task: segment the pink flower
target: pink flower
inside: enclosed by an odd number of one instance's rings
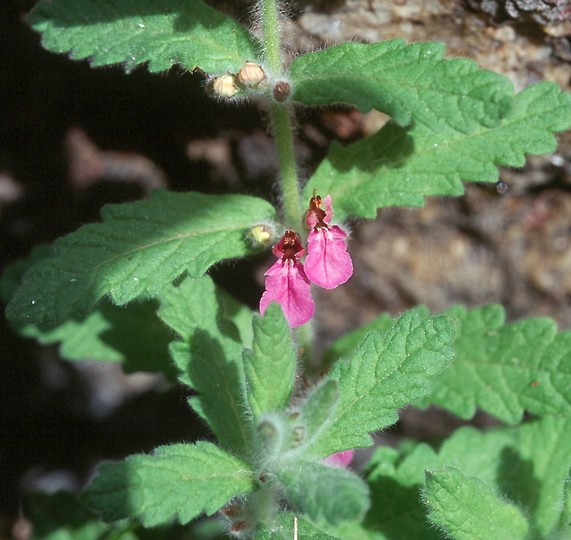
[[[306,222],[310,230],[308,238],[308,252],[305,262],[305,272],[310,281],[326,289],[332,289],[346,282],[351,276],[353,272],[352,260],[347,250],[346,240],[347,234],[337,225],[330,226],[329,224],[333,216],[331,197],[327,196],[324,201],[326,211],[320,208],[322,201],[319,195],[311,197],[309,209],[306,215]]]
[[[275,256],[280,258],[268,270],[265,274],[266,278],[265,289],[260,301],[260,311],[262,316],[271,302],[278,302],[291,328],[305,324],[313,316],[315,308],[310,289],[310,283],[304,271],[303,264],[298,260],[305,254],[299,236],[295,231],[288,229],[281,240],[272,250]]]
[[[348,450],[336,453],[329,456],[323,460],[327,464],[344,468],[348,467],[352,460],[354,456],[354,450]]]

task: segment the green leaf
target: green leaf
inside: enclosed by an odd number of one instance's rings
[[[435,132],[445,126],[464,133],[472,132],[480,124],[491,126],[497,125],[510,109],[513,97],[513,88],[508,79],[492,72],[480,69],[473,61],[466,59],[444,60],[445,45],[440,42],[416,43],[408,45],[401,38],[388,41],[370,44],[346,43],[320,51],[300,56],[292,62],[290,76],[294,90],[293,99],[308,105],[322,105],[338,103],[354,104],[362,112],[375,108],[390,115],[397,124],[405,126],[413,121],[431,127]]]
[[[289,466],[284,466],[275,471],[276,478],[280,485],[285,497],[295,510],[305,515],[312,521],[329,523],[334,525],[344,521],[360,521],[369,507],[368,489],[365,483],[353,473],[343,468],[324,465],[319,463],[302,461],[292,462]]]
[[[316,387],[311,390],[302,404],[297,408],[293,410],[293,416],[296,424],[301,430],[303,443],[307,446],[311,447],[311,445],[327,432],[328,426],[334,416],[334,412],[339,400],[339,386],[338,381],[330,379],[323,379]]]
[[[457,540],[490,540],[514,540],[525,539],[528,531],[528,523],[517,507],[503,500],[492,490],[477,479],[468,477],[455,468],[449,467],[444,470],[426,473],[426,487],[422,494],[429,511],[429,519],[438,527]]]
[[[381,448],[376,451],[369,464],[368,480],[372,495],[372,507],[365,521],[368,527],[381,531],[388,537],[435,539],[439,537],[425,521],[425,510],[420,504],[419,493],[424,480],[425,469],[434,470],[452,465],[462,470],[465,475],[476,478],[492,490],[524,510],[530,521],[530,525],[534,538],[544,538],[557,524],[562,514],[563,500],[563,487],[566,480],[571,462],[571,439],[568,435],[571,429],[571,420],[550,417],[514,428],[500,428],[484,433],[469,427],[459,429],[443,444],[438,453],[431,447],[423,443],[417,445],[402,459],[394,449]]]
[[[398,409],[428,393],[433,377],[449,364],[454,354],[451,344],[455,336],[455,326],[445,317],[426,318],[419,310],[413,310],[402,315],[382,339],[377,333],[371,333],[359,346],[352,357],[338,361],[328,378],[338,381],[340,399],[327,427],[311,446],[311,451],[320,457],[325,457],[336,452],[353,448],[367,446],[371,443],[370,433],[396,422]]]
[[[256,59],[258,45],[249,33],[233,20],[212,8],[200,0],[172,0],[167,3],[157,0],[122,0],[118,2],[111,0],[54,0],[38,4],[30,13],[29,22],[35,30],[42,33],[42,44],[46,49],[59,53],[69,53],[72,59],[89,59],[93,67],[121,63],[127,72],[142,64],[147,63],[150,72],[164,71],[177,64],[188,70],[200,69],[205,72],[215,74],[238,71],[245,61]]]
[[[251,312],[217,288],[208,276],[195,280],[186,280],[166,288],[161,296],[162,307],[158,315],[186,341],[173,344],[171,352],[176,365],[182,372],[181,381],[199,391],[199,397],[191,399],[191,404],[198,414],[205,419],[225,446],[242,455],[246,455],[251,441],[254,418],[268,412],[283,410],[289,404],[296,367],[296,353],[292,343],[291,333],[278,305],[269,308],[264,318],[256,316],[253,322],[253,339],[252,332]],[[244,346],[253,348],[243,351]]]
[[[172,337],[156,316],[156,305],[152,302],[136,302],[123,307],[119,307],[104,303],[83,320],[71,320],[49,330],[33,325],[24,325],[18,330],[21,335],[35,339],[42,344],[60,343],[59,353],[62,358],[73,361],[92,360],[111,362],[121,362],[125,372],[145,371],[162,372],[172,379],[175,375],[168,353],[168,347]]]
[[[191,398],[189,402],[197,414],[206,421],[224,448],[237,455],[247,457],[250,453],[253,435],[252,413],[248,406],[244,370],[240,355],[235,359],[227,357],[218,341],[202,330],[197,330],[192,339],[190,348],[192,360],[188,365],[188,376],[191,386],[198,392],[198,396]]]
[[[307,450],[326,433],[339,398],[339,390],[337,380],[322,379],[309,392],[303,401],[297,405],[289,408],[285,412],[267,414],[260,419],[256,427],[258,438],[260,443],[259,460],[264,468],[272,468],[274,462],[281,460],[297,460],[304,456]]]
[[[517,95],[512,110],[498,127],[479,127],[469,135],[446,127],[435,129],[418,121],[407,130],[390,122],[376,134],[346,147],[333,143],[328,155],[307,184],[304,193],[308,199],[315,190],[323,195],[330,194],[333,199],[337,219],[342,220],[350,216],[374,218],[378,208],[390,206],[423,206],[425,196],[444,195],[461,195],[463,191],[462,181],[495,182],[499,179],[498,165],[517,167],[523,166],[526,154],[539,154],[553,152],[557,146],[553,133],[571,127],[571,94],[563,93],[556,84],[545,82],[531,86]]]
[[[156,315],[156,305],[152,302],[136,302],[120,308],[104,302],[98,308],[83,319],[73,319],[54,327],[44,327],[36,325],[12,323],[12,329],[20,335],[37,340],[40,343],[46,345],[59,343],[59,353],[62,358],[73,361],[92,360],[107,362],[121,362],[125,372],[143,371],[160,371],[173,380],[175,373],[168,355],[168,345],[172,337]],[[0,282],[3,300],[8,303],[20,285],[25,272],[34,264],[52,255],[50,246],[43,245],[35,247],[28,257],[14,262],[4,270]]]
[[[460,329],[456,343],[458,354],[453,365],[436,379],[432,393],[418,402],[423,405],[434,404],[444,407],[463,418],[471,418],[479,408],[508,423],[518,423],[526,410],[536,415],[562,415],[571,416],[571,331],[558,332],[554,321],[547,318],[530,319],[506,325],[504,311],[500,306],[492,305],[467,311],[464,307],[452,308],[443,314],[459,321]]]
[[[3,268],[0,277],[0,299],[6,304],[11,300],[22,281],[23,277],[30,267],[42,260],[52,256],[52,247],[48,244],[36,244],[30,251],[27,256],[16,260]]]
[[[308,394],[300,404],[281,412],[267,414],[259,418],[256,426],[257,438],[259,443],[258,460],[265,467],[271,469],[276,461],[283,460],[294,460],[303,459],[309,447],[309,454],[312,458],[311,448],[314,443],[318,443],[326,434],[333,417],[333,413],[339,399],[339,386],[336,380],[322,379]]]
[[[179,380],[191,387],[191,382],[188,376],[188,367],[192,359],[190,345],[194,333],[198,330],[205,332],[220,346],[226,358],[240,358],[243,347],[251,347],[252,337],[252,313],[247,307],[241,304],[215,284],[208,275],[197,279],[185,278],[176,283],[167,285],[159,297],[160,307],[158,314],[161,320],[177,334],[182,341],[173,343],[171,347],[171,355],[179,372]]]
[[[190,340],[196,329],[201,329],[218,338],[228,338],[240,346],[251,346],[252,340],[252,312],[220,287],[216,285],[210,276],[206,275],[196,279],[185,278],[165,287],[159,297],[160,307],[158,315],[162,321],[178,335],[181,340],[186,341]]]
[[[388,314],[384,314],[371,322],[359,328],[344,335],[333,343],[329,349],[325,352],[323,360],[324,364],[328,366],[341,357],[346,356],[352,353],[363,339],[371,332],[377,332],[381,335],[385,334],[393,324],[393,318]]]
[[[353,521],[344,521],[334,524],[322,522],[317,524],[311,523],[298,515],[298,538],[304,540],[308,539],[323,540],[409,540],[416,537],[386,537],[380,533],[368,529],[361,523]],[[274,523],[261,527],[255,536],[255,540],[292,540],[294,538],[294,524],[293,522],[294,514],[282,512],[277,515]]]
[[[387,447],[379,447],[373,455],[369,463],[370,472],[367,479],[371,495],[371,508],[364,521],[364,525],[367,529],[376,531],[381,539],[385,540],[391,539],[406,540],[410,538],[421,538],[425,540],[441,540],[441,535],[425,520],[426,508],[421,504],[420,489],[424,479],[424,471],[426,467],[436,466],[436,454],[432,448],[424,444],[415,446],[415,460],[405,459],[402,466],[398,466],[401,458],[397,450]],[[477,453],[482,454],[484,450]]]
[[[171,356],[180,373],[179,380],[199,393],[189,401],[191,406],[210,427],[224,447],[241,456],[247,455],[252,435],[252,414],[248,406],[242,352],[244,346],[252,346],[251,311],[215,285],[209,275],[196,279],[185,279],[165,287],[160,296],[159,317],[183,340],[172,343],[170,349]]]
[[[556,525],[564,513],[564,487],[569,478],[569,470],[571,466],[571,418],[548,417],[513,430],[514,442],[513,449],[502,453],[502,461],[498,476],[498,480],[507,496],[529,512],[532,517],[532,524],[537,537],[546,536]],[[570,526],[567,522],[567,531]]]
[[[274,211],[270,204],[258,198],[236,195],[213,196],[196,193],[173,193],[157,191],[152,199],[119,205],[106,206],[102,211],[103,223],[86,225],[54,243],[54,256],[39,262],[25,275],[23,283],[6,309],[7,316],[14,321],[56,324],[75,316],[83,316],[91,311],[102,298],[108,296],[114,304],[124,304],[141,297],[155,297],[168,284],[185,272],[191,277],[199,277],[213,264],[225,259],[247,255],[252,251],[246,240],[248,229],[257,222],[272,219]]]
[[[203,512],[210,515],[217,511],[234,496],[253,491],[255,487],[252,473],[247,464],[207,442],[200,442],[193,445],[181,444],[159,447],[150,455],[134,455],[121,462],[104,464],[99,467],[98,474],[87,487],[81,499],[87,506],[100,513],[105,521],[114,521],[124,518],[139,518],[146,528],[166,523],[176,517],[183,525]]]
[[[263,468],[272,469],[274,463],[283,460],[287,462],[303,459],[306,454],[313,458],[311,447],[326,436],[339,399],[339,386],[336,380],[321,379],[309,392],[302,402],[280,413],[272,413],[264,415],[257,424],[256,429],[260,449],[257,453],[259,462]]]
[[[253,322],[254,337],[252,350],[245,350],[243,360],[248,396],[248,402],[253,413],[257,417],[264,413],[281,411],[286,408],[289,404],[295,380],[296,366],[296,350],[293,343],[290,329],[279,305],[275,303],[269,306],[263,318],[255,315]]]

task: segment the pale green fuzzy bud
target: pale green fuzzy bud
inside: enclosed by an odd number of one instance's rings
[[[282,449],[283,439],[283,426],[280,419],[273,417],[266,417],[257,425],[256,430],[260,444],[260,448],[263,453],[262,460],[267,462],[271,462],[278,457]]]
[[[252,227],[248,233],[248,237],[253,247],[265,247],[272,243],[275,237],[275,231],[274,227],[268,224],[259,224]]]

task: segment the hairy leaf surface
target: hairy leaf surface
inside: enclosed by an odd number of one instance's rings
[[[433,377],[448,365],[454,354],[451,344],[455,335],[455,326],[445,317],[426,318],[420,311],[413,310],[401,316],[382,339],[378,333],[370,333],[350,357],[338,361],[328,378],[338,381],[339,389],[339,400],[327,426],[311,445],[309,451],[321,457],[325,457],[336,452],[370,445],[370,433],[392,424],[398,419],[398,409],[428,393]]]
[[[59,344],[59,353],[62,358],[73,361],[92,360],[107,362],[121,362],[125,372],[144,371],[159,371],[174,379],[175,373],[169,360],[168,345],[172,336],[157,317],[155,303],[141,301],[120,307],[104,302],[94,311],[82,319],[78,318],[66,321],[54,327],[44,327],[31,324],[13,323],[12,327],[19,335],[35,339],[42,344]],[[3,301],[9,302],[20,285],[24,274],[31,266],[52,255],[51,246],[41,245],[34,248],[27,258],[16,261],[5,268],[0,279],[0,287]]]
[[[223,448],[243,457],[249,456],[253,434],[252,412],[249,408],[243,363],[240,356],[235,358],[227,357],[218,341],[203,330],[196,330],[190,345],[191,360],[188,365],[188,377],[191,387],[198,391],[198,395],[190,399],[190,405],[208,424],[217,437]]]
[[[328,366],[336,360],[353,352],[361,341],[371,332],[377,332],[383,336],[389,330],[393,323],[393,318],[388,314],[383,314],[367,324],[342,336],[334,342],[324,355],[324,361]]]
[[[345,521],[359,521],[363,517],[369,506],[367,485],[355,474],[343,468],[328,466],[313,462],[296,461],[291,467],[283,467],[275,472],[277,480],[280,484],[285,497],[297,511],[308,516],[312,521],[336,524]]]
[[[252,312],[220,287],[216,285],[210,276],[206,275],[195,279],[186,278],[165,287],[159,297],[160,307],[158,314],[161,320],[178,335],[181,340],[186,341],[190,340],[196,329],[204,330],[212,336],[221,338],[226,337],[241,346],[251,346],[253,337],[252,332]]]
[[[425,443],[417,444],[403,459],[395,449],[381,448],[376,451],[369,464],[368,480],[372,495],[372,508],[365,521],[369,527],[384,532],[388,539],[398,532],[406,536],[434,539],[441,538],[425,520],[426,509],[420,504],[419,493],[424,481],[425,470],[437,470],[450,465],[460,469],[465,476],[476,478],[505,499],[514,503],[526,513],[534,537],[541,538],[557,528],[563,511],[564,487],[571,463],[571,440],[568,435],[571,425],[570,419],[549,417],[514,428],[500,428],[484,433],[469,427],[461,428],[445,441],[438,452]]]
[[[458,540],[487,540],[491,538],[499,540],[523,540],[527,538],[528,526],[526,519],[515,505],[501,499],[494,491],[477,479],[467,477],[460,471],[451,466],[442,470],[426,473],[426,486],[423,492],[424,501],[429,511],[428,516],[434,525],[446,531],[449,536]]]
[[[87,487],[81,498],[87,506],[100,513],[105,521],[115,521],[123,518],[140,519],[144,526],[150,527],[166,523],[175,518],[183,525],[202,513],[213,514],[236,495],[250,492],[255,488],[252,472],[247,464],[210,443],[200,442],[195,444],[176,444],[157,448],[151,455],[134,455],[119,463],[105,463],[100,466],[97,475]]]
[[[159,296],[160,307],[158,314],[159,318],[178,335],[180,340],[171,344],[171,355],[179,372],[179,380],[185,384],[192,386],[188,373],[189,365],[192,361],[191,342],[197,330],[207,335],[221,350],[225,358],[233,359],[240,358],[243,347],[250,347],[252,342],[252,313],[247,307],[241,304],[215,284],[208,275],[195,279],[184,278],[179,282],[167,285]]]
[[[459,321],[460,329],[456,342],[457,356],[453,365],[436,379],[431,394],[420,401],[423,405],[434,404],[448,409],[462,418],[472,418],[479,408],[511,424],[520,421],[525,410],[537,415],[560,415],[571,416],[571,331],[558,332],[554,321],[547,318],[529,319],[506,325],[504,310],[496,304],[484,307],[470,310],[460,307],[451,308],[444,314]]]
[[[103,297],[108,296],[113,303],[121,305],[141,297],[156,297],[165,286],[184,273],[192,277],[200,277],[211,265],[228,258],[243,256],[252,251],[245,237],[251,225],[273,218],[274,210],[270,204],[258,198],[238,195],[213,196],[196,193],[174,193],[159,191],[149,200],[103,207],[102,213],[103,223],[85,225],[73,233],[59,239],[54,244],[54,256],[41,261],[30,269],[7,309],[8,318],[22,322],[56,324],[74,316],[83,316],[91,311]]]
[[[145,62],[150,72],[164,71],[177,64],[188,70],[199,69],[207,73],[218,74],[237,72],[246,61],[256,59],[257,43],[238,23],[209,6],[201,0],[172,0],[166,3],[160,0],[122,0],[118,2],[111,0],[54,0],[40,3],[30,13],[30,23],[35,30],[42,33],[42,44],[46,49],[59,53],[69,53],[72,59],[89,59],[93,67],[121,63],[128,72]]]
[[[540,154],[552,152],[556,147],[556,140],[552,133],[568,129],[571,125],[571,94],[562,93],[559,87],[552,83],[544,82],[531,86],[517,95],[512,110],[498,126],[492,127],[479,126],[470,135],[447,127],[435,129],[418,121],[406,130],[391,121],[376,134],[346,147],[333,143],[327,156],[308,183],[304,192],[306,198],[311,197],[314,189],[324,196],[329,193],[335,202],[336,217],[341,220],[350,217],[374,218],[378,208],[390,206],[423,206],[425,196],[444,195],[458,196],[463,193],[462,181],[495,182],[499,179],[498,165],[517,167],[523,166],[526,154]]]
[[[303,444],[310,447],[315,441],[319,442],[319,438],[324,436],[333,417],[335,409],[339,401],[339,385],[337,380],[331,379],[325,379],[313,388],[299,407],[293,410],[293,417],[295,418],[296,424],[301,430]]]
[[[346,43],[296,58],[291,67],[291,75],[294,91],[293,98],[307,105],[323,105],[337,103],[353,104],[363,112],[375,108],[390,115],[398,125],[405,126],[414,121],[429,126],[435,131],[447,126],[459,132],[470,133],[479,125],[496,126],[510,109],[513,97],[513,88],[508,79],[498,74],[481,69],[473,61],[466,59],[444,59],[444,44],[440,42],[415,43],[407,45],[401,38],[372,44]]]
[[[248,401],[253,414],[257,417],[264,413],[281,411],[286,408],[289,404],[295,380],[296,368],[296,352],[293,342],[290,328],[278,304],[273,302],[268,308],[264,317],[255,316],[253,322],[253,330],[254,336],[252,348],[244,351],[243,361],[246,380]]]
[[[250,347],[252,342],[252,312],[214,284],[209,275],[196,279],[186,278],[177,283],[168,285],[161,293],[159,316],[180,338],[171,344],[170,354],[179,372],[179,380],[199,393],[189,400],[192,408],[205,420],[224,447],[240,455],[246,455],[252,432],[252,413],[249,409],[242,353],[244,346]]]
[[[564,499],[563,510],[560,517],[558,525],[554,531],[556,533],[552,536],[555,538],[565,538],[571,536],[571,468],[568,477],[564,487]]]

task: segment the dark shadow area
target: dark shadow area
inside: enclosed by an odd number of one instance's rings
[[[124,522],[114,525],[109,525],[102,523],[97,515],[86,508],[72,493],[61,491],[52,495],[48,495],[40,492],[30,494],[26,499],[24,506],[25,515],[30,516],[36,526],[34,532],[38,537],[47,537],[52,534],[61,534],[61,530],[65,529],[70,538],[78,538],[101,535],[101,537],[118,536],[132,533],[142,540],[190,540],[194,537],[187,526],[173,525],[145,530],[138,524]]]
[[[531,516],[535,515],[540,493],[542,487],[541,482],[535,475],[533,463],[529,460],[523,458],[517,449],[512,447],[506,447],[502,452],[500,457],[501,461],[497,475],[497,482],[500,487],[502,492],[507,498],[525,511],[527,515]]]
[[[373,504],[366,515],[364,523],[367,528],[381,532],[387,538],[391,540],[409,540],[416,538],[427,540],[439,540],[441,536],[429,523],[426,517],[426,507],[421,503],[420,485],[406,487],[389,477],[381,477],[370,483],[371,497]]]
[[[246,420],[242,410],[243,396],[241,392],[241,379],[238,367],[239,363],[227,358],[220,341],[203,330],[195,330],[192,335],[190,342],[190,348],[193,361],[189,361],[188,372],[193,388],[199,394],[191,399],[191,405],[202,416],[208,420],[209,425],[216,436],[222,448],[231,449],[234,454],[244,458],[247,454],[246,449],[247,442],[251,436],[250,430],[252,426]]]
[[[408,132],[409,128],[402,127],[393,122],[389,122],[377,133],[369,138],[357,142],[344,148],[335,142],[328,157],[339,172],[344,172],[351,168],[356,167],[363,171],[370,172],[376,171],[381,167],[397,168],[406,158],[414,153],[414,143]]]
[[[188,408],[184,391],[180,388],[159,391],[150,390],[128,400],[104,417],[98,418],[87,405],[90,399],[90,388],[75,370],[73,364],[63,363],[55,371],[65,382],[53,389],[41,376],[56,360],[53,350],[41,350],[30,342],[22,343],[17,349],[12,338],[9,354],[2,350],[4,381],[9,381],[9,387],[2,389],[4,403],[0,417],[2,429],[1,469],[2,483],[0,502],[3,515],[17,515],[21,500],[18,494],[23,486],[33,485],[46,474],[57,471],[68,471],[80,486],[91,474],[95,465],[102,459],[120,459],[130,454],[150,451],[158,445],[204,438],[207,434],[203,425]],[[49,474],[40,484],[49,488]],[[26,474],[28,479],[23,482],[22,477]]]
[[[124,307],[120,307],[105,303],[99,306],[103,316],[111,327],[101,333],[101,340],[111,348],[124,356],[123,368],[126,373],[141,371],[156,372],[162,373],[171,381],[176,381],[176,371],[173,366],[168,351],[168,347],[173,337],[172,333],[157,316],[158,303],[153,301],[131,303]]]

